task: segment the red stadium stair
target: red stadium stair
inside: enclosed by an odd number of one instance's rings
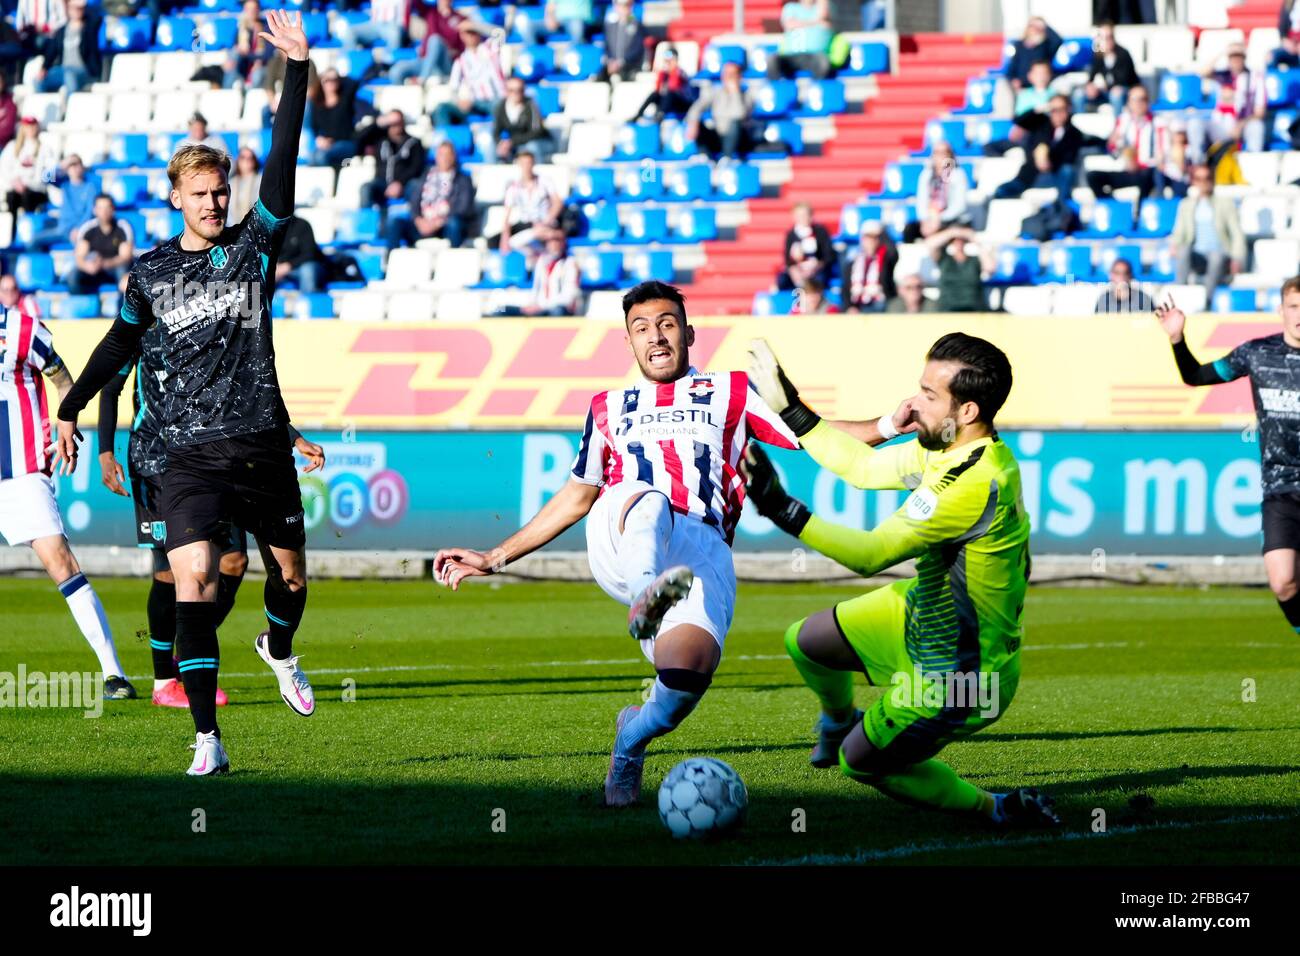
[[[1242,29],[1248,36],[1250,30],[1259,27],[1277,27],[1281,5],[1281,0],[1245,0],[1240,5],[1228,9],[1229,27]]]
[[[682,0],[683,11],[681,16],[669,25],[667,33],[669,39],[675,41],[688,40],[698,42],[702,47],[716,36],[734,33],[734,0]],[[758,34],[778,31],[782,0],[744,0],[744,32],[748,34]]]
[[[746,314],[751,310],[754,294],[770,287],[782,264],[784,233],[790,228],[792,207],[801,200],[812,204],[815,219],[836,234],[843,205],[880,190],[885,164],[922,146],[925,121],[963,104],[966,80],[1001,62],[1003,39],[1000,35],[917,34],[901,37],[897,72],[876,77],[880,94],[864,104],[865,112],[835,115],[835,137],[822,145],[820,155],[792,157],[793,178],[781,188],[780,195],[748,201],[750,221],[737,230],[736,239],[705,242],[706,263],[696,270],[691,283],[683,286],[692,315]],[[688,1],[683,21],[687,21],[695,4]]]

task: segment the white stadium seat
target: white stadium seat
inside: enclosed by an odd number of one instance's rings
[[[106,161],[108,154],[108,143],[107,134],[99,130],[85,130],[81,131],[69,131],[64,135],[60,155],[79,154],[87,168]]]
[[[1300,151],[1291,150],[1280,154],[1282,158],[1280,162],[1279,180],[1282,185],[1286,186],[1300,181]]]
[[[1277,185],[1278,181],[1281,153],[1275,152],[1238,152],[1238,160],[1244,178],[1248,184],[1256,189],[1273,187]]]
[[[608,116],[610,108],[610,89],[608,84],[599,82],[575,82],[566,85],[566,96],[563,113],[574,121],[599,120]]]
[[[615,290],[597,290],[590,293],[585,314],[587,318],[597,320],[622,319],[622,292]]]
[[[631,82],[624,82],[614,87],[611,98],[609,110],[609,118],[617,123],[629,122],[637,111],[654,89],[653,83]]]
[[[1252,238],[1276,236],[1286,230],[1289,212],[1290,202],[1283,197],[1255,195],[1248,195],[1242,199],[1239,208],[1239,218],[1244,234]]]
[[[295,180],[295,206],[313,206],[331,198],[334,194],[334,171],[332,167],[299,166]]]
[[[1274,276],[1280,281],[1295,275],[1297,271],[1297,263],[1300,259],[1300,241],[1293,239],[1260,239],[1254,243],[1254,272]]]
[[[503,201],[508,184],[518,179],[519,174],[512,164],[491,164],[478,166],[472,173],[476,191],[476,201],[480,204],[497,204]]]
[[[200,95],[197,108],[207,121],[209,130],[216,132],[234,130],[239,127],[243,106],[242,94],[237,90],[208,90]]]
[[[1006,312],[1017,315],[1048,316],[1051,312],[1053,290],[1051,286],[1042,285],[1040,286],[1012,286],[1005,289],[1002,299],[1002,307]]]
[[[412,121],[423,112],[424,98],[424,91],[419,85],[404,84],[373,87],[375,108],[381,113],[395,109],[400,110],[408,121]]]
[[[376,164],[373,156],[362,159],[354,159],[348,162],[340,169],[331,206],[340,210],[357,210],[361,203],[361,191],[366,184],[374,180],[376,173]]]
[[[385,296],[383,292],[371,290],[356,290],[343,293],[339,296],[338,315],[342,321],[382,321],[385,316]]]
[[[1095,113],[1075,113],[1072,117],[1073,125],[1085,134],[1095,136],[1101,139],[1108,139],[1113,131],[1116,121],[1113,115],[1103,112]]]
[[[186,130],[189,118],[197,109],[197,97],[194,91],[175,88],[174,83],[171,89],[165,89],[158,94],[155,101],[151,129],[161,132],[177,132]]]
[[[62,113],[62,96],[58,93],[28,93],[25,97],[16,98],[20,116],[34,116],[41,125],[42,129],[47,129],[50,125],[58,120]]]
[[[300,209],[295,213],[310,225],[317,245],[328,245],[333,243],[337,224],[337,213],[333,208],[318,206]]]
[[[1245,38],[1241,29],[1209,29],[1201,31],[1197,44],[1195,60],[1197,65],[1203,69],[1218,64],[1219,59],[1225,55],[1227,48],[1233,44],[1244,43]]]
[[[269,94],[261,87],[256,87],[245,91],[242,111],[239,128],[243,130],[251,130],[260,131],[263,127],[263,112],[269,103]]]
[[[12,244],[14,232],[14,214],[10,212],[4,212],[0,214],[0,248],[7,248]]]
[[[153,111],[153,97],[149,92],[131,91],[120,91],[113,94],[106,125],[106,129],[111,132],[124,132],[147,131],[149,127],[149,121]]]
[[[485,237],[499,236],[505,227],[506,215],[503,205],[492,205],[485,211],[481,235]]]
[[[569,165],[581,167],[594,164],[606,159],[612,154],[614,147],[614,129],[609,123],[587,122],[578,122],[571,127],[566,155]]]
[[[386,314],[389,321],[414,322],[427,322],[435,317],[435,295],[430,291],[404,291],[389,295],[387,303]]]
[[[996,199],[989,202],[985,233],[991,241],[1012,241],[1019,238],[1024,219],[1034,211],[1031,203],[1023,199]]]
[[[71,130],[104,129],[108,111],[109,99],[106,93],[80,92],[72,94],[68,97],[66,109],[62,121],[52,125],[58,128]]]
[[[429,288],[434,264],[434,257],[429,250],[422,248],[396,248],[389,253],[384,274],[384,285],[385,289],[406,290]]]
[[[463,291],[446,291],[439,294],[436,310],[436,318],[441,321],[471,321],[480,319],[483,314],[483,298],[480,292],[469,290]]]
[[[1251,69],[1266,69],[1269,65],[1272,54],[1280,45],[1279,32],[1275,26],[1268,27],[1255,27],[1250,32],[1246,50],[1247,56],[1247,66]]]
[[[1055,285],[1052,297],[1052,314],[1056,315],[1077,316],[1094,314],[1096,301],[1108,286],[1104,284],[1082,283]]]
[[[157,54],[153,67],[153,87],[158,91],[176,90],[193,76],[198,66],[198,58],[195,53],[188,51],[172,51]]]
[[[433,286],[437,291],[450,291],[459,290],[477,284],[481,277],[482,256],[477,248],[448,249],[439,254],[435,267]]]
[[[1169,285],[1164,287],[1156,297],[1157,302],[1162,302],[1168,297],[1172,298],[1176,306],[1187,314],[1201,313],[1206,310],[1207,298],[1204,287],[1200,285]]]
[[[146,91],[150,89],[153,75],[153,55],[149,53],[119,53],[113,57],[108,84],[114,92],[139,91]]]
[[[1023,164],[1023,160],[1013,156],[983,158],[980,162],[977,171],[977,183],[972,184],[973,189],[989,195],[999,186],[1013,179]]]
[[[1136,65],[1141,68],[1182,70],[1194,65],[1195,38],[1191,30],[1184,26],[1129,28],[1142,30],[1146,38],[1144,61]],[[1123,44],[1128,31],[1122,27],[1117,27],[1116,32],[1117,42]]]

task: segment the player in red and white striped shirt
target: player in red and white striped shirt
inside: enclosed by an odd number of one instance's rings
[[[10,546],[30,545],[65,598],[80,630],[98,657],[105,680],[105,696],[110,699],[135,698],[135,690],[126,679],[115,648],[104,609],[68,545],[54,493],[51,458],[47,453],[51,435],[47,400],[42,375],[50,378],[62,398],[72,387],[73,379],[54,349],[51,331],[37,318],[14,309],[0,308],[0,534]]]
[[[629,346],[642,373],[637,381],[593,397],[571,478],[521,530],[488,552],[446,548],[435,555],[436,578],[455,590],[463,578],[490,574],[548,543],[585,516],[590,568],[597,583],[612,597],[629,606],[629,629],[657,671],[653,694],[644,706],[625,708],[617,717],[617,737],[605,786],[607,805],[630,805],[638,799],[646,744],[676,727],[700,701],[719,662],[734,610],[736,582],[730,546],[746,493],[737,466],[749,438],[789,448],[798,447],[792,432],[750,386],[746,372],[701,372],[691,366],[688,353],[694,337],[679,290],[657,281],[634,287],[623,299]]]

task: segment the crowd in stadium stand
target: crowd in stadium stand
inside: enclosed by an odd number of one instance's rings
[[[745,199],[779,191],[786,157],[819,149],[805,132],[871,99],[870,74],[889,69],[890,34],[834,35],[829,0],[790,0],[780,8],[780,34],[728,37],[709,44],[667,43],[655,0],[552,0],[531,6],[415,0],[323,3],[302,3],[314,51],[295,225],[277,273],[285,315],[337,316],[347,295],[367,290],[427,291],[430,315],[448,292],[472,293],[479,314],[575,315],[631,279],[687,280],[708,240],[729,238]],[[1145,308],[1161,285],[1202,289],[1206,307],[1264,308],[1279,264],[1300,251],[1300,209],[1285,189],[1300,179],[1300,4],[1280,1],[1276,33],[1132,26],[1156,21],[1152,3],[1095,2],[1092,36],[1063,38],[1043,17],[1030,17],[1001,64],[970,80],[965,108],[916,121],[926,132],[925,149],[892,163],[886,191],[846,197],[842,222],[816,222],[810,205],[796,202],[782,249],[754,250],[773,259],[771,287],[755,289],[755,310],[801,314],[1064,309],[1116,311]],[[230,220],[251,209],[283,72],[282,60],[259,36],[259,0],[0,0],[0,255],[17,294],[47,313],[68,317],[113,314],[113,292],[131,256],[176,231],[159,176],[169,153],[182,141],[206,142],[233,153]],[[884,3],[861,3],[863,29],[884,27]],[[389,255],[404,251],[401,277],[389,275]],[[1053,290],[1070,283],[1087,286],[1071,297]],[[1148,41],[1140,29],[1169,30]]]

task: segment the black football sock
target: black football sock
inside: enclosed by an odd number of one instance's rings
[[[180,676],[187,694],[196,731],[206,733],[217,731],[216,712],[216,699],[219,652],[215,623],[215,605],[210,602],[176,602],[176,626]]]
[[[231,575],[220,573],[215,605],[216,609],[215,626],[219,629],[233,608],[238,590],[243,579],[243,575]]]
[[[155,680],[161,681],[178,677],[173,649],[176,633],[176,608],[174,584],[153,579],[147,601],[147,612],[150,635],[150,644]]]
[[[1297,633],[1300,633],[1300,591],[1296,594],[1286,601],[1278,600],[1278,604],[1289,623]]]
[[[296,591],[277,585],[268,576],[264,589],[265,611],[268,622],[269,637],[268,648],[271,657],[276,660],[284,660],[292,656],[292,640],[303,615],[307,598],[306,586]]]

